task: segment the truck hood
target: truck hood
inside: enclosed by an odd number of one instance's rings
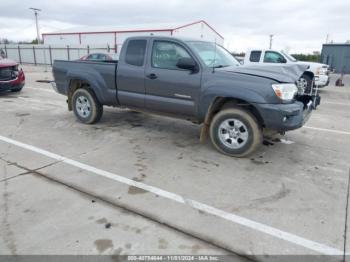
[[[314,62],[301,61],[297,61],[296,63],[304,65],[307,65],[315,67],[321,67],[325,66],[328,67],[328,65],[320,63]]]
[[[285,83],[295,83],[307,69],[308,67],[307,65],[295,64],[288,64],[290,65],[272,66],[268,65],[260,66],[248,65],[233,67],[235,66],[229,67],[218,68],[214,70],[224,72],[228,72],[242,74],[250,75],[274,80],[278,82]]]

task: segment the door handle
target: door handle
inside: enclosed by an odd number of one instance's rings
[[[157,75],[153,73],[152,73],[148,75],[145,75],[150,79],[157,79]]]

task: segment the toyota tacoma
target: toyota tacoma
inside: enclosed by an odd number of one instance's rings
[[[257,67],[242,67],[228,51],[214,43],[198,40],[156,36],[132,37],[126,40],[121,50],[119,59],[116,63],[69,61],[56,60],[53,65],[54,89],[59,93],[67,96],[68,109],[73,111],[78,120],[87,124],[93,124],[100,120],[103,113],[103,106],[125,107],[138,111],[146,111],[185,119],[202,125],[200,137],[202,141],[209,135],[214,146],[221,152],[230,156],[243,157],[253,153],[262,142],[264,130],[273,130],[281,133],[301,127],[309,117],[311,112],[320,102],[320,97],[316,94],[305,94],[302,89],[298,89],[296,82],[308,67],[303,65],[292,65]]]

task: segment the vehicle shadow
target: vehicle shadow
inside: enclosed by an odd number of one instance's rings
[[[183,147],[199,145],[201,144],[199,140],[200,130],[201,126],[185,120],[170,118],[170,117],[155,115],[148,113],[143,113],[125,109],[106,109],[101,120],[98,124],[92,126],[95,130],[99,130],[105,132],[118,131],[123,133],[130,132],[130,137],[136,136],[145,138],[149,140],[159,140],[159,139],[172,141],[173,144],[178,147]]]

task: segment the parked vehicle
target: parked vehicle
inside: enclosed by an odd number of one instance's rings
[[[262,142],[263,129],[270,129],[282,132],[301,127],[308,118],[313,108],[319,104],[321,98],[299,93],[295,83],[307,67],[302,65],[286,65],[278,67],[250,68],[241,66],[229,52],[222,47],[209,42],[158,36],[148,36],[146,37],[133,37],[126,40],[121,50],[120,58],[117,64],[94,62],[68,61],[57,60],[53,63],[54,89],[59,93],[67,96],[68,109],[73,111],[77,118],[83,123],[92,124],[100,120],[104,105],[122,107],[168,115],[189,120],[202,125],[201,134],[202,142],[209,132],[212,143],[218,150],[230,156],[243,157],[253,153]]]
[[[292,56],[283,51],[269,50],[256,49],[252,50],[248,50],[245,55],[244,62],[244,66],[249,66],[254,65],[259,66],[272,65],[279,66],[282,64],[294,64],[307,65],[308,68],[298,82],[298,86],[303,89],[307,92],[311,92],[311,86],[313,86],[313,80],[315,86],[319,87],[323,87],[328,85],[330,80],[329,75],[328,65],[319,63],[299,61]]]
[[[19,68],[19,67],[18,63],[12,60],[8,59],[4,59],[0,58],[0,92],[4,91],[8,91],[17,92],[21,91],[25,83],[25,76],[23,70]]]
[[[85,61],[118,61],[119,57],[120,56],[116,53],[92,53],[87,55],[86,55],[80,58],[80,60]]]

